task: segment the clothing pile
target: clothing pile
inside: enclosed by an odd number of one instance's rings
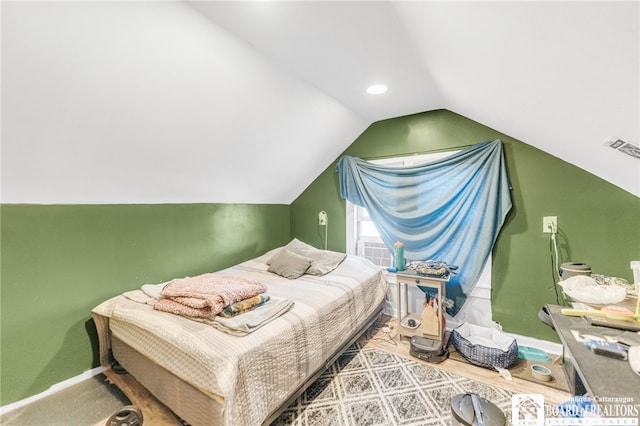
[[[266,293],[267,287],[262,283],[236,276],[208,273],[199,276],[182,278],[159,284],[145,284],[138,290],[126,292],[124,296],[133,301],[150,305],[156,310],[182,316],[186,318],[208,324],[225,333],[240,336],[245,336],[290,310],[294,304],[293,300],[271,297]]]
[[[419,275],[436,278],[446,279],[459,268],[455,265],[450,265],[443,261],[428,260],[424,261],[412,261],[407,264],[406,269],[413,270]]]
[[[199,276],[175,279],[167,283],[161,291],[162,298],[154,305],[154,309],[190,317],[211,319],[224,311],[227,317],[240,314],[266,302],[268,296],[264,295],[267,289],[262,283],[235,276],[208,273]]]

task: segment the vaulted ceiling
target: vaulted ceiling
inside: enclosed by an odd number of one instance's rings
[[[159,202],[290,203],[373,121],[440,108],[449,109],[514,137],[603,178],[640,197],[640,161],[608,147],[606,142],[615,137],[640,146],[640,7],[638,2],[543,2],[341,1],[43,2],[2,1],[2,201],[37,203],[154,203]],[[388,92],[371,96],[364,90],[373,83],[385,83]]]

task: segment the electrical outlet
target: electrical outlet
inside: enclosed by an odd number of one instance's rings
[[[557,233],[558,228],[557,223],[557,216],[545,216],[547,217],[543,217],[543,232],[546,233]]]
[[[327,214],[325,211],[321,211],[318,215],[318,224],[321,226],[326,226],[327,224],[328,219]]]

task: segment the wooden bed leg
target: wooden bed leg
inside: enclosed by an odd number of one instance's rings
[[[166,426],[182,426],[183,424],[179,418],[169,409],[158,400],[145,388],[129,374],[119,374],[110,369],[106,369],[104,373],[110,383],[116,385],[129,399],[132,405],[136,406],[142,413],[143,417],[143,424]]]

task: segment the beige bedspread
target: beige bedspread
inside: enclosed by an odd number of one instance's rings
[[[258,425],[325,362],[381,303],[387,293],[387,284],[380,270],[362,257],[348,256],[335,271],[322,277],[307,275],[295,280],[290,280],[268,272],[266,262],[273,253],[268,254],[219,272],[223,274],[240,276],[267,284],[268,293],[274,297],[293,300],[294,304],[290,310],[267,324],[255,332],[243,337],[232,336],[207,325],[185,318],[155,310],[150,306],[119,296],[105,302],[94,309],[101,346],[101,362],[107,363],[108,342],[107,321],[111,333],[158,364],[204,392],[224,397],[224,411],[225,425]]]

